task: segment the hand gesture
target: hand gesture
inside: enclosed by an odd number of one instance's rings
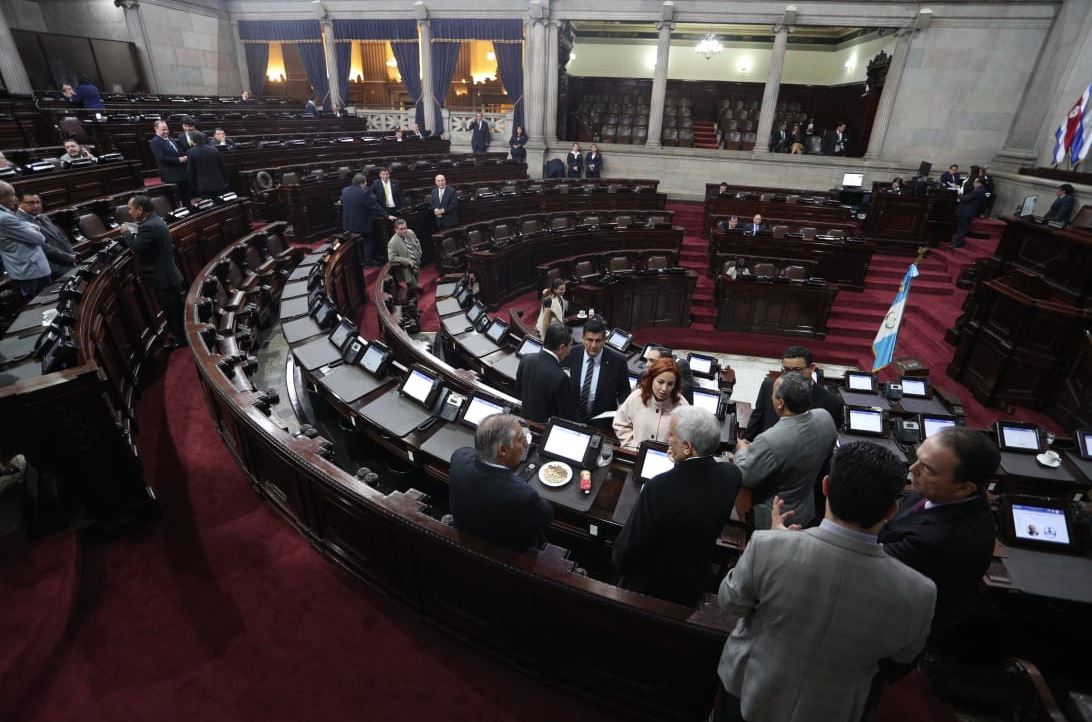
[[[796,513],[792,510],[782,513],[784,502],[781,497],[776,495],[773,499],[771,511],[771,530],[780,531],[796,531],[802,528],[800,524],[794,524],[788,525],[789,520]]]

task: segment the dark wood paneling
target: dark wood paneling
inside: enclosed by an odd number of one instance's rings
[[[824,338],[826,334],[826,322],[839,287],[833,284],[815,285],[799,282],[767,282],[746,277],[735,281],[723,277],[718,279],[717,294],[718,311],[716,325],[719,330]]]

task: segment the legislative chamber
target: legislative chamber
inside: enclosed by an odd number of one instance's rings
[[[1082,0],[856,3],[531,2],[252,0],[0,0],[0,600],[0,720],[147,719],[835,720],[889,722],[1092,721],[1088,618],[1092,603],[1092,175],[1086,166],[1092,131],[1092,6]]]

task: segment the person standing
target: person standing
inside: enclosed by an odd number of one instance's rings
[[[955,211],[956,219],[956,235],[949,247],[955,249],[964,246],[966,236],[969,231],[972,220],[978,216],[986,199],[986,191],[980,178],[975,178],[974,183],[974,189],[969,193],[962,195],[958,200]]]
[[[582,176],[584,165],[579,143],[573,143],[570,151],[566,159],[566,177],[571,178],[579,178]]]
[[[78,107],[86,109],[95,109],[100,110],[105,108],[100,91],[90,80],[86,75],[79,75],[77,81],[77,85],[75,89],[67,83],[62,86],[62,91],[69,101]]]
[[[600,178],[602,173],[603,165],[603,160],[596,143],[591,143],[589,152],[585,155],[584,162],[585,173],[587,178]]]
[[[389,240],[387,248],[388,261],[392,266],[392,273],[396,278],[404,283],[412,290],[418,289],[418,276],[421,262],[422,250],[419,240],[414,232],[409,228],[405,219],[397,218],[394,222],[394,234]]]
[[[443,174],[435,176],[435,188],[429,192],[429,205],[435,219],[436,227],[440,229],[449,228],[458,225],[457,210],[458,206],[457,195],[455,189],[447,186],[446,178]]]
[[[196,132],[192,138],[195,145],[186,153],[189,184],[197,196],[208,198],[224,193],[228,188],[225,165],[220,152],[210,145],[207,136],[200,132]]]
[[[823,139],[822,144],[822,153],[826,155],[845,156],[848,143],[848,137],[846,131],[846,123],[839,123],[833,131],[829,132]]]
[[[511,159],[517,162],[526,162],[527,153],[525,147],[528,141],[528,138],[522,126],[517,126],[510,139],[510,151]]]
[[[540,338],[544,338],[547,328],[553,323],[565,324],[568,313],[568,302],[564,297],[566,290],[566,281],[561,278],[554,278],[550,283],[549,288],[543,291],[540,313],[535,326]]]
[[[521,415],[528,420],[544,424],[553,416],[575,421],[580,419],[575,398],[570,387],[568,375],[564,371],[562,365],[570,350],[572,338],[568,327],[555,322],[547,328],[542,340],[542,348],[538,353],[521,357],[516,374],[516,389],[521,402]]]
[[[580,348],[570,352],[562,365],[568,369],[572,393],[578,400],[580,419],[587,423],[602,413],[615,410],[627,398],[631,391],[629,384],[626,360],[623,355],[605,345],[607,327],[601,318],[593,317],[586,322],[583,328]]]
[[[136,253],[142,282],[152,290],[166,318],[167,324],[173,336],[173,348],[180,348],[187,345],[184,322],[183,278],[175,262],[173,245],[170,232],[165,222],[155,211],[151,200],[147,195],[139,194],[132,197],[128,203],[129,215],[139,225],[135,234],[128,233],[123,236],[124,243]]]
[[[491,139],[491,133],[488,122],[484,120],[481,112],[477,112],[474,119],[471,123],[471,129],[472,135],[471,140],[472,152],[476,154],[482,154],[486,153]]]
[[[623,448],[635,450],[646,440],[667,441],[671,413],[681,406],[687,406],[688,402],[682,397],[679,382],[680,373],[676,362],[670,358],[660,358],[647,367],[637,386],[617,410],[613,422],[613,428]]]
[[[362,238],[363,266],[378,266],[375,220],[384,214],[374,194],[368,189],[365,174],[358,173],[353,176],[351,184],[342,189],[341,194],[343,232],[359,234]],[[395,220],[394,216],[389,216],[389,220]]]
[[[816,366],[811,352],[808,348],[800,346],[790,346],[783,352],[781,361],[783,373],[796,372],[802,374],[810,383],[810,408],[825,408],[831,416],[837,428],[842,428],[844,413],[844,403],[815,379]],[[753,441],[761,433],[772,427],[780,418],[773,408],[772,401],[772,381],[767,377],[762,383],[746,428],[741,435],[746,441]]]
[[[17,214],[20,218],[37,226],[42,233],[46,242],[43,249],[49,264],[52,279],[59,278],[75,266],[77,259],[71,244],[65,236],[42,211],[43,205],[40,197],[37,193],[22,191],[19,195],[19,206]]]
[[[51,271],[44,248],[46,241],[42,231],[34,224],[16,215],[18,200],[14,186],[0,180],[0,259],[6,272],[18,285],[22,299],[29,300],[51,284]]]
[[[157,120],[154,125],[155,135],[149,140],[149,147],[156,161],[161,182],[175,184],[178,189],[180,200],[184,205],[188,205],[191,197],[189,178],[185,164],[187,160],[186,154],[170,136],[169,128],[166,122]]]
[[[177,145],[183,152],[187,152],[196,145],[196,136],[199,132],[196,126],[196,123],[193,117],[187,115],[181,118],[182,131],[179,135],[176,140]]]
[[[379,170],[379,177],[372,183],[371,190],[387,214],[397,214],[405,205],[405,199],[399,181],[391,179],[389,168],[384,167]]]

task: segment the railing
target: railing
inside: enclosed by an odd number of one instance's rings
[[[355,116],[367,119],[368,130],[386,130],[393,131],[399,128],[406,130],[415,122],[413,110],[355,108]],[[475,116],[475,111],[458,111],[441,109],[443,127],[442,134],[454,144],[465,144],[469,146],[471,134],[469,127]],[[489,122],[494,138],[494,142],[505,142],[513,130],[513,114],[509,113],[483,113],[483,119]]]

